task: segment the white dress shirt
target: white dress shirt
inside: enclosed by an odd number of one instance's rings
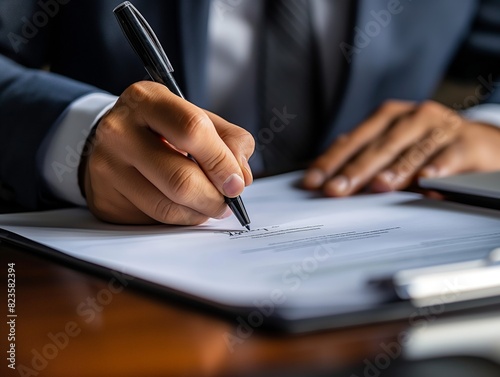
[[[257,106],[255,99],[257,95],[257,66],[258,30],[263,17],[263,0],[213,0],[209,20],[209,34],[208,79],[209,109],[235,123],[255,132],[257,125]],[[39,151],[39,158],[43,178],[55,197],[83,207],[86,203],[80,192],[78,184],[78,165],[85,140],[91,129],[105,112],[115,104],[117,97],[104,94],[90,94],[74,101],[66,110],[45,140]],[[334,38],[338,34],[339,23],[334,21],[335,13],[346,11],[338,8],[343,2],[328,0],[312,0],[313,23],[318,43],[323,83],[329,83],[323,89],[325,106],[331,104],[335,95],[338,68],[343,58],[339,47],[339,41]],[[493,124],[500,125],[500,105],[480,105],[465,114],[473,119]]]

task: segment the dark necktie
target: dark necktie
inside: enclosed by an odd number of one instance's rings
[[[319,70],[311,23],[310,5],[308,0],[267,0],[265,8],[264,49],[262,59],[262,92],[263,102],[262,121],[257,140],[258,144],[257,148],[261,151],[266,171],[270,173],[278,173],[300,167],[312,157],[314,142],[314,132],[320,117],[317,109],[318,101],[318,82],[317,77]]]

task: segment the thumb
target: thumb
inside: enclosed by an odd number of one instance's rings
[[[232,198],[241,194],[245,186],[245,180],[240,163],[232,152],[219,135],[211,119],[205,111],[177,96],[172,93],[165,87],[156,83],[140,83],[132,87],[146,98],[132,115],[136,124],[146,126],[162,137],[177,149],[189,153],[195,159],[199,166],[212,183],[223,195]]]

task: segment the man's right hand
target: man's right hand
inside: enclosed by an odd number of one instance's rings
[[[105,221],[124,224],[147,224],[156,222],[179,225],[196,225],[204,222],[209,218],[223,218],[229,214],[223,196],[236,197],[252,182],[252,174],[247,161],[254,151],[254,139],[248,132],[211,113],[205,111],[171,93],[165,86],[150,82],[141,82],[132,85],[122,94],[114,107],[101,119],[87,154],[82,157],[83,179],[81,183],[90,210],[99,218]],[[196,161],[189,158],[187,154],[191,155]]]

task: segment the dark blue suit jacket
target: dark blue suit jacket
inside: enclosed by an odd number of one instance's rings
[[[44,137],[63,111],[73,100],[88,93],[102,90],[118,94],[130,84],[146,77],[144,70],[126,42],[111,11],[122,0],[0,0],[0,97],[0,181],[14,192],[17,200],[29,208],[45,208],[52,200],[44,191],[37,169],[36,153]],[[324,136],[324,147],[340,133],[352,129],[384,101],[391,98],[421,100],[429,98],[447,71],[458,50],[466,42],[486,54],[500,50],[498,23],[500,14],[497,0],[401,0],[399,6],[404,10],[393,15],[387,24],[377,20],[373,13],[387,9],[398,0],[357,0],[356,15],[348,45],[352,46],[343,96],[329,123],[330,127]],[[189,99],[200,106],[206,103],[205,72],[209,0],[135,0],[134,4],[140,9],[156,31],[175,67],[179,67],[177,77]],[[50,66],[51,74],[39,69]]]

